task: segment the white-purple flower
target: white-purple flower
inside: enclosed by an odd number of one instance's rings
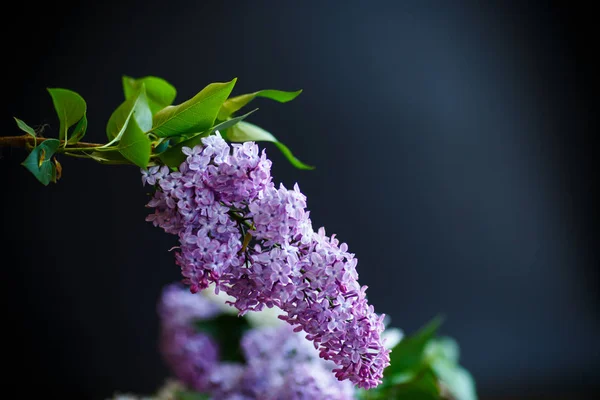
[[[265,307],[279,307],[285,314],[280,317],[299,331],[304,331],[322,358],[336,363],[335,376],[341,380],[347,379],[362,388],[372,388],[381,383],[384,368],[389,364],[389,350],[384,347],[381,337],[384,328],[382,315],[377,315],[366,299],[366,287],[358,284],[357,260],[335,236],[327,236],[323,227],[315,233],[306,206],[306,198],[296,184],[291,191],[282,185],[276,188],[270,177],[271,164],[264,151],[260,153],[255,143],[249,142],[229,146],[218,133],[202,139],[203,145],[183,149],[187,157],[177,172],[161,173],[154,171],[143,180],[148,184],[153,177],[156,182],[156,193],[147,205],[155,210],[147,220],[180,238],[180,245],[176,252],[176,263],[180,266],[184,281],[193,293],[206,288],[211,283],[235,299],[232,303],[242,314]]]

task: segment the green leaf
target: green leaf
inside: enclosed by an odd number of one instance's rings
[[[15,117],[12,118],[14,118],[16,122],[18,127],[23,131],[29,134],[34,137],[38,136],[37,135],[34,129],[27,124],[23,121]]]
[[[230,128],[236,124],[242,121],[246,118],[253,113],[259,109],[255,109],[241,116],[235,117],[224,121],[214,126],[208,131],[207,135],[211,134],[216,131],[222,132]]]
[[[128,122],[132,116],[133,116],[141,130],[145,132],[149,131],[152,127],[152,113],[151,113],[144,85],[142,85],[137,91],[135,96],[131,97],[122,103],[113,113],[109,119],[106,129],[107,136],[109,140],[117,140],[124,132]]]
[[[268,89],[267,90],[263,90],[230,98],[224,102],[219,112],[218,119],[224,120],[246,105],[256,97],[263,97],[283,103],[288,102],[296,98],[303,90],[300,90],[292,92]]]
[[[312,170],[316,168],[306,164],[297,159],[292,153],[290,149],[285,145],[278,141],[273,143],[282,153],[294,167],[304,170]]]
[[[460,355],[460,351],[458,343],[452,338],[448,337],[440,337],[432,340],[428,343],[426,347],[425,352],[427,358],[432,360],[437,359],[443,359],[448,360],[454,363],[458,363]]]
[[[406,372],[396,374],[386,379],[386,383],[390,385],[398,385],[405,384],[413,380],[418,376],[419,370],[414,369],[416,370],[409,370]]]
[[[86,103],[80,95],[73,91],[60,88],[49,88],[47,89],[51,96],[60,122],[59,139],[67,141],[68,137],[68,129],[79,121],[85,116],[86,110]]]
[[[126,100],[136,97],[137,93],[143,85],[145,87],[148,99],[148,103],[152,114],[153,115],[162,109],[172,104],[177,94],[176,89],[164,79],[152,76],[148,76],[136,79],[129,76],[123,76],[122,81],[124,93]]]
[[[126,158],[138,166],[145,169],[149,163],[151,151],[151,141],[138,125],[136,119],[130,119],[124,132],[119,142],[118,147],[119,152]]]
[[[84,114],[75,127],[72,133],[70,138],[68,140],[68,144],[74,144],[78,142],[82,139],[85,134],[87,129],[88,123],[86,115]]]
[[[443,320],[442,317],[438,316],[414,334],[403,339],[391,350],[390,357],[390,365],[384,371],[384,377],[391,377],[398,374],[410,372],[420,368],[424,359],[426,347],[428,343],[435,335]]]
[[[428,367],[424,367],[419,370],[407,375],[405,379],[390,384],[389,379],[384,379],[384,383],[370,390],[358,389],[356,392],[358,399],[365,400],[389,400],[393,399],[404,400],[440,400],[441,398],[439,383],[432,369]]]
[[[447,337],[440,337],[429,342],[425,351],[428,361],[439,380],[446,390],[451,393],[455,400],[477,400],[475,385],[474,379],[469,372],[458,364],[460,351],[457,343],[454,339]]]
[[[236,361],[243,362],[244,360],[242,351],[240,347],[240,342],[243,335],[246,331],[250,329],[250,325],[246,319],[236,315],[226,314],[221,314],[211,319],[197,320],[194,324],[196,331],[208,334],[218,343],[221,354],[221,361]]]
[[[295,157],[287,146],[277,140],[272,134],[257,126],[246,122],[239,122],[239,123],[226,130],[225,135],[226,139],[232,142],[259,141],[265,141],[274,143],[288,160],[289,160],[291,164],[300,169],[309,170],[314,169],[314,167],[303,163]]]
[[[182,152],[183,147],[187,147],[192,148],[201,143],[201,139],[209,135],[218,130],[220,132],[225,130],[240,122],[258,109],[256,109],[244,115],[227,120],[216,125],[207,131],[195,135],[188,139],[178,143],[163,153],[160,157],[161,161],[166,165],[172,167],[179,167],[182,162],[187,158]]]
[[[227,98],[231,92],[236,82],[237,78],[225,83],[211,83],[196,95],[192,98],[176,106],[168,106],[157,113],[154,117],[152,130],[158,137],[167,137],[189,133],[198,132],[202,132],[212,127],[219,111],[223,103]]]
[[[442,359],[438,359],[433,362],[432,367],[443,387],[451,394],[453,399],[458,400],[477,400],[475,384],[473,377],[467,370],[460,366],[455,364],[448,360]]]
[[[425,369],[411,381],[400,384],[387,390],[384,399],[435,400],[440,400],[440,391],[436,377],[432,371],[428,369]]]
[[[22,165],[30,171],[42,184],[47,185],[52,181],[56,181],[56,169],[54,163],[51,162],[51,158],[59,147],[60,141],[56,139],[47,139],[34,148],[23,162]]]

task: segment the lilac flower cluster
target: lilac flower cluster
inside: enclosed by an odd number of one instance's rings
[[[187,387],[208,394],[213,398],[230,400],[237,399],[291,400],[298,399],[349,400],[354,398],[354,386],[348,381],[338,381],[331,372],[335,365],[332,361],[322,360],[311,344],[288,324],[265,327],[256,327],[246,332],[239,343],[245,360],[244,364],[237,362],[224,362],[214,357],[219,351],[218,347],[208,334],[195,331],[193,327],[194,322],[217,316],[222,311],[208,297],[192,293],[181,284],[171,284],[164,289],[158,306],[162,332],[160,344],[161,353],[175,377]]]
[[[207,301],[200,301],[179,285],[173,284],[164,288],[158,308],[158,312],[161,323],[159,350],[166,364],[177,378],[188,387],[200,391],[208,390],[209,384],[208,376],[218,363],[219,357],[218,346],[214,339],[207,334],[197,332],[193,326],[193,321],[210,318],[218,314],[220,310],[216,305]]]
[[[320,357],[336,363],[335,376],[340,380],[348,379],[359,387],[369,389],[381,383],[383,370],[389,363],[389,350],[385,349],[381,337],[384,315],[377,315],[366,299],[366,286],[359,286],[356,268],[357,260],[344,243],[340,243],[335,235],[327,236],[323,227],[315,233],[306,207],[306,198],[296,185],[290,190],[281,185],[277,188],[272,181],[270,173],[271,162],[254,142],[229,145],[218,133],[202,139],[203,144],[192,149],[183,148],[187,158],[174,173],[166,167],[152,167],[143,173],[142,182],[155,186],[156,190],[148,206],[155,209],[147,220],[180,238],[175,259],[191,292],[207,288],[211,283],[235,299],[232,303],[243,314],[249,311],[276,306],[285,312],[283,319],[300,331],[304,331],[319,351]]]
[[[322,360],[312,345],[299,333],[294,332],[292,327],[286,324],[276,327],[268,327],[256,328],[246,333],[242,339],[242,348],[247,363],[242,369],[230,364],[215,370],[211,377],[212,382],[227,382],[227,386],[221,385],[214,393],[216,398],[229,398],[242,395],[244,399],[286,400],[305,399],[353,400],[355,391],[351,382],[337,380],[331,372],[335,365],[332,361]]]

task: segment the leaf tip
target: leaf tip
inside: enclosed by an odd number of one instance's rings
[[[440,330],[438,329],[442,326],[446,319],[446,315],[442,313],[439,313],[433,318],[431,320],[427,325],[428,326],[435,331]]]
[[[291,101],[297,98],[303,91],[303,89],[299,89],[299,90],[291,92],[288,92],[290,96],[286,99],[282,101],[283,103]]]
[[[444,323],[446,319],[446,315],[442,313],[438,313],[434,318],[435,321],[440,325]]]
[[[55,87],[46,87],[46,89],[50,95],[54,97],[57,91],[63,90],[67,90]]]

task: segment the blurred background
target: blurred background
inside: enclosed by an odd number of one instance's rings
[[[178,89],[177,103],[187,100],[211,82],[238,79],[234,95],[268,88],[305,91],[288,105],[257,98],[253,104],[261,109],[249,119],[273,133],[315,171],[299,171],[290,166],[273,145],[263,144],[272,160],[274,179],[291,187],[296,181],[307,196],[313,224],[339,236],[357,256],[360,279],[377,311],[391,315],[392,325],[411,333],[440,313],[446,317],[440,333],[454,337],[462,347],[461,363],[474,375],[481,399],[585,398],[599,387],[600,284],[597,207],[598,161],[592,139],[598,130],[592,98],[597,67],[591,6],[586,9],[548,3],[408,2],[403,1],[199,2],[136,0],[115,2],[16,3],[12,12],[3,12],[3,58],[6,106],[2,110],[2,135],[19,135],[13,115],[34,126],[47,124],[45,136],[57,136],[58,124],[46,87],[64,87],[78,92],[88,101],[88,142],[104,142],[105,122],[122,99],[121,75],[163,77]],[[6,363],[10,379],[25,378],[24,395],[43,393],[81,399],[104,399],[116,391],[152,393],[169,374],[156,349],[158,322],[155,307],[162,286],[181,278],[170,249],[177,239],[144,221],[149,194],[136,167],[99,165],[91,161],[62,157],[63,176],[58,184],[44,187],[19,164],[27,156],[23,149],[0,149],[0,170],[5,180],[2,190],[2,265],[5,302]]]

